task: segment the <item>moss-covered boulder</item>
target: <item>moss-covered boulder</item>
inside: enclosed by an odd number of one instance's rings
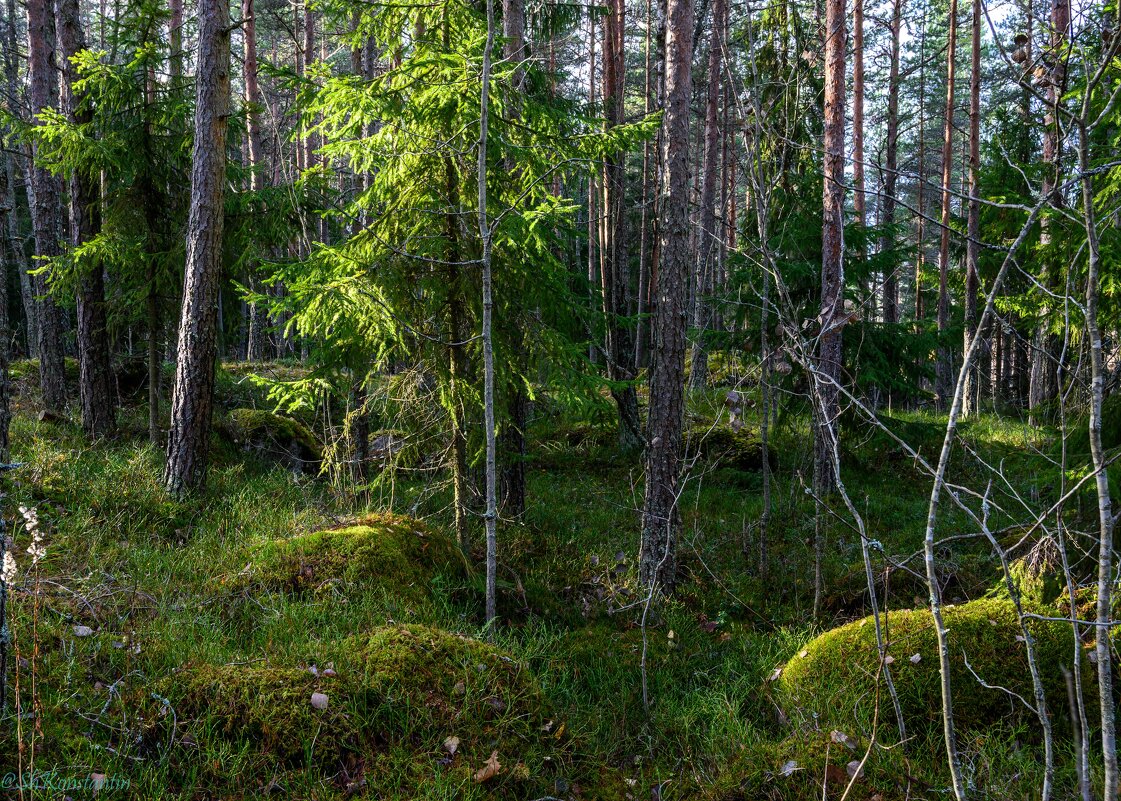
[[[762,444],[757,435],[745,428],[737,431],[728,426],[712,426],[702,425],[690,428],[686,433],[686,440],[690,449],[697,453],[710,465],[725,468],[731,468],[744,471],[762,471],[764,462]],[[774,448],[769,448],[768,453],[768,462],[772,470],[777,469],[777,460]]]
[[[468,568],[460,550],[450,538],[431,530],[413,518],[384,513],[364,517],[340,527],[270,542],[258,550],[248,569],[239,574],[232,583],[237,586],[248,586],[280,592],[313,593],[329,590],[341,584],[343,588],[380,589],[396,601],[418,603],[428,598],[432,580],[438,574],[462,576]]]
[[[322,446],[307,427],[293,418],[258,409],[240,408],[231,411],[217,422],[216,426],[219,432],[244,450],[254,452],[268,460],[278,462],[297,472],[317,473],[323,457]]]
[[[1030,714],[1004,691],[983,687],[969,667],[989,686],[1007,688],[1029,699],[1034,696],[1021,630],[1012,604],[1006,600],[986,599],[944,609],[944,621],[948,631],[955,719],[964,728],[980,729],[1014,716]],[[777,682],[779,699],[791,717],[816,715],[823,723],[840,727],[870,721],[876,704],[879,657],[872,618],[866,618],[823,633],[783,667]],[[926,610],[891,611],[884,618],[892,675],[908,729],[914,731],[941,724],[941,698],[938,652],[932,615]],[[1028,625],[1036,646],[1048,699],[1055,710],[1064,707],[1065,685],[1060,666],[1070,664],[1072,644],[1070,627],[1061,623],[1033,621]],[[880,689],[881,710],[888,704],[886,689]]]

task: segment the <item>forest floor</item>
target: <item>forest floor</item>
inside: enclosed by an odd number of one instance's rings
[[[849,726],[792,709],[775,680],[776,670],[800,655],[821,632],[869,613],[859,539],[840,517],[828,526],[824,617],[812,621],[814,509],[801,481],[812,463],[804,418],[781,418],[773,431],[777,465],[764,573],[759,567],[762,476],[755,465],[697,457],[682,499],[681,582],[676,596],[647,615],[633,575],[642,492],[639,463],[613,451],[610,415],[593,424],[544,414],[534,425],[528,469],[528,509],[523,522],[500,527],[500,624],[492,633],[481,628],[483,576],[450,545],[450,494],[443,473],[416,469],[375,487],[366,512],[356,513],[350,495],[217,436],[206,496],[182,504],[169,499],[160,487],[162,454],[146,442],[146,410],[141,405],[124,412],[120,438],[91,446],[74,425],[36,421],[32,368],[21,365],[12,457],[26,464],[12,475],[4,511],[9,520],[19,504],[36,508],[47,555],[30,568],[26,525],[16,526],[15,549],[22,569],[10,598],[14,655],[9,695],[19,706],[0,726],[0,772],[22,775],[22,798],[90,797],[90,783],[102,785],[101,797],[145,798],[658,799],[840,799],[866,750],[870,752],[847,797],[857,799],[943,798],[948,792],[941,737],[932,719],[913,722],[908,743],[883,750],[899,740],[891,714],[853,716]],[[915,461],[881,434],[852,424],[843,451],[847,489],[883,552],[909,555],[921,548],[930,484]],[[1010,486],[1034,497],[1055,495],[1059,472],[1048,456],[1056,432],[994,415],[965,424],[953,468],[960,480],[985,483],[982,463],[1001,464]],[[1002,715],[964,733],[962,745],[970,780],[981,798],[1031,798],[1041,779],[1040,748],[1029,719]],[[1000,593],[1000,568],[984,543],[966,541],[943,552],[947,603],[962,604]],[[899,413],[891,425],[932,459],[940,446],[942,418],[924,413]],[[221,410],[269,405],[239,367],[218,382]],[[888,583],[888,607],[924,606],[925,588],[900,569]],[[702,428],[720,416],[721,391],[694,396],[690,419]],[[947,506],[939,534],[971,531],[970,522]],[[1070,789],[1068,749],[1060,745],[1059,787]],[[973,653],[973,665],[1005,658],[997,644],[991,654]]]

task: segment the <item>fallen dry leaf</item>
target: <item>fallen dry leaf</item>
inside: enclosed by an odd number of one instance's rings
[[[502,768],[501,764],[498,759],[498,753],[495,749],[482,767],[473,776],[475,783],[483,783],[491,779],[500,773]]]

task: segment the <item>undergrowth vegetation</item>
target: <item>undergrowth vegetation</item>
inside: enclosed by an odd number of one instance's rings
[[[15,581],[12,602],[18,725],[0,730],[2,767],[128,778],[118,797],[385,799],[776,799],[839,798],[855,775],[850,799],[942,798],[947,780],[938,726],[937,653],[919,579],[884,562],[885,552],[916,569],[929,486],[918,464],[884,432],[845,439],[847,485],[881,550],[874,556],[876,583],[890,610],[885,619],[894,679],[910,734],[903,745],[881,680],[858,537],[840,520],[828,527],[826,626],[812,625],[812,503],[802,481],[812,458],[797,421],[776,420],[774,508],[767,532],[762,531],[757,419],[733,433],[721,419],[718,393],[696,393],[692,398],[691,475],[683,493],[682,583],[675,598],[649,611],[637,586],[634,564],[642,490],[638,464],[616,452],[610,428],[543,412],[532,429],[527,515],[500,529],[499,626],[483,628],[481,577],[455,543],[446,477],[435,471],[402,469],[390,482],[374,482],[356,510],[353,495],[258,448],[222,447],[201,503],[172,502],[158,484],[161,455],[145,442],[145,410],[131,410],[118,440],[88,446],[76,428],[18,415],[13,428],[14,457],[25,464],[9,479],[8,516],[20,505],[37,509],[47,554]],[[1031,698],[1023,642],[997,563],[983,542],[961,541],[941,555],[951,647],[967,649],[954,675],[968,775],[981,798],[1023,798],[1039,783],[1041,770],[1029,712],[1009,691]],[[1054,432],[985,416],[962,428],[957,470],[996,461],[1023,492],[1054,493],[1056,467],[1040,455]],[[1031,626],[1057,731],[1063,731],[1071,640],[1060,622]],[[1026,558],[1016,573],[1034,609],[1053,614],[1071,606],[1053,583],[1045,592],[1047,560]],[[889,417],[887,426],[927,456],[941,444],[939,418],[910,412]],[[260,390],[224,371],[218,397],[225,409],[270,409]],[[1074,787],[1066,736],[1059,733],[1058,787]],[[970,521],[951,511],[940,524],[941,535],[970,531]],[[297,440],[308,430],[293,420],[280,436]],[[27,548],[29,531],[14,531],[16,554]],[[240,416],[253,423],[276,422],[264,411]]]

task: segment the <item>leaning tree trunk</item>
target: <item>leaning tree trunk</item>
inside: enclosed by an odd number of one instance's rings
[[[635,377],[633,366],[634,347],[629,329],[623,320],[629,313],[628,293],[630,289],[627,213],[625,185],[625,153],[617,152],[609,155],[604,164],[603,205],[605,233],[601,250],[603,301],[607,319],[606,357],[608,377],[614,384],[611,391],[617,407],[619,445],[622,450],[634,452],[642,446],[637,395],[632,383]],[[625,0],[611,0],[604,21],[603,66],[603,98],[608,128],[624,123],[624,95],[625,59],[624,44]]]
[[[171,494],[179,495],[203,487],[205,480],[215,375],[217,302],[220,289],[227,126],[230,109],[230,83],[229,12],[226,0],[198,0],[199,27],[198,64],[190,210],[187,231],[184,298],[179,329],[177,367],[174,381],[164,483]]]
[[[32,287],[37,297],[38,345],[44,410],[49,414],[62,415],[66,405],[65,368],[62,338],[63,320],[62,311],[49,295],[49,276],[44,272],[39,272],[31,278]],[[30,0],[27,4],[30,102],[33,118],[52,107],[56,92],[51,61],[54,48],[54,29],[49,0]],[[40,162],[37,156],[38,145],[33,145],[29,170],[31,213],[36,245],[35,252],[40,259],[51,259],[60,255],[61,224],[61,202],[58,182]]]
[[[650,390],[645,466],[646,472],[639,569],[642,584],[671,591],[676,578],[676,540],[679,517],[677,502],[681,473],[681,448],[684,407],[684,368],[686,329],[686,306],[690,269],[688,201],[689,105],[692,92],[691,66],[693,50],[694,0],[666,0],[665,69],[665,102],[662,129],[658,264]]]
[[[947,76],[942,158],[941,207],[941,235],[938,261],[939,277],[939,289],[937,313],[937,327],[940,340],[936,368],[935,395],[940,408],[945,408],[948,404],[953,388],[952,352],[945,341],[950,321],[950,303],[948,281],[950,251],[953,149],[954,99],[956,63],[955,59],[958,9],[957,0],[950,0],[947,54]]]
[[[703,336],[710,323],[711,312],[708,298],[715,284],[714,275],[719,247],[722,240],[722,231],[718,230],[716,189],[718,180],[719,136],[719,123],[718,119],[723,45],[724,0],[714,0],[712,7],[712,21],[708,68],[703,148],[702,186],[700,194],[700,217],[698,258],[699,262],[694,290],[693,325],[698,332],[692,351],[690,381],[692,388],[702,388],[707,385],[708,359]]]
[[[111,436],[116,431],[116,420],[106,316],[106,307],[102,264],[80,264],[77,295],[79,381],[82,428],[89,437],[97,438]],[[84,97],[75,91],[74,66],[70,59],[85,48],[78,0],[59,0],[56,4],[56,27],[62,54],[62,95],[67,116],[74,125],[89,125],[93,114],[84,104]],[[99,234],[98,187],[96,177],[76,169],[70,180],[70,233],[72,246],[78,248]]]

